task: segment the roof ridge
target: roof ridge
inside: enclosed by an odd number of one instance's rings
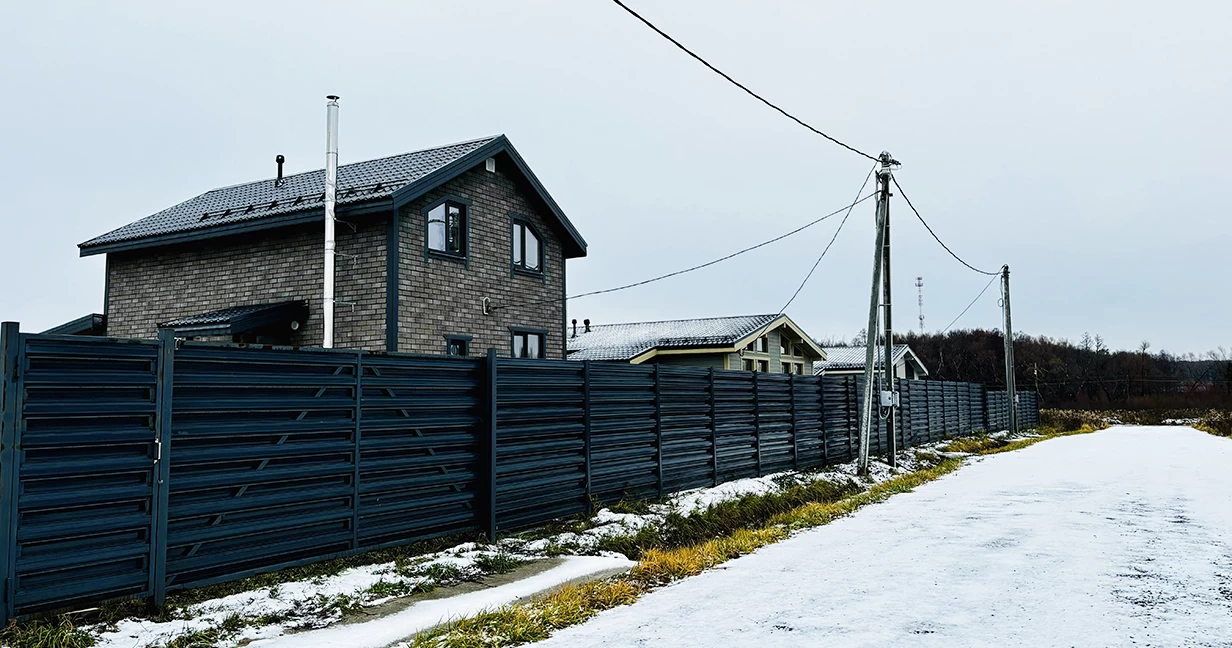
[[[504,136],[504,133],[490,136],[445,144],[415,150],[349,162],[337,165],[340,170],[347,166],[382,161],[409,155],[424,153],[431,151],[481,142],[491,141]],[[217,187],[206,191],[199,195],[205,195],[213,192],[269,182],[278,179],[274,177],[258,179]],[[319,169],[313,169],[283,176],[284,181],[294,178],[311,174],[325,172],[324,168]]]
[[[684,318],[652,321],[630,322],[623,322],[603,324],[592,324],[590,328],[592,329],[616,326],[620,326],[646,324],[657,324],[687,322],[708,321],[743,318],[754,318],[763,317],[778,318],[781,314],[768,314],[739,315],[721,316],[694,318]]]

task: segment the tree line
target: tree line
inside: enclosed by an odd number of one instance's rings
[[[1078,341],[1023,334],[1015,334],[1015,380],[1018,388],[1039,391],[1042,407],[1089,408],[1114,407],[1132,409],[1186,407],[1232,407],[1232,352],[1221,347],[1201,355],[1192,354],[1176,355],[1163,350],[1152,353],[1150,343],[1144,340],[1136,350],[1110,350],[1100,336],[1087,333]],[[944,334],[907,332],[895,341],[908,344],[929,371],[928,379],[974,382],[1003,387],[1005,383],[1003,335],[997,330],[972,329],[951,331]],[[863,332],[847,343],[852,346],[862,345],[865,340]],[[825,345],[835,346],[833,339]]]

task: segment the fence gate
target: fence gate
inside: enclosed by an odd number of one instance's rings
[[[59,607],[77,601],[152,594],[154,539],[158,517],[156,496],[160,383],[158,344],[147,341],[113,341],[18,334],[16,326],[6,324],[2,334],[4,359],[2,465],[4,497],[0,520],[4,533],[2,553],[7,572],[4,597],[6,617]]]

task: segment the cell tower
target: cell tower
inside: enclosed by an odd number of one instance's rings
[[[925,331],[925,321],[923,297],[923,278],[919,276],[917,278],[916,285],[918,289],[918,296],[919,314],[918,316],[920,331],[923,335]]]

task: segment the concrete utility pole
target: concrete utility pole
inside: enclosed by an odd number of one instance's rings
[[[884,338],[882,396],[883,405],[888,407],[886,418],[888,464],[892,467],[897,467],[896,411],[896,380],[893,353],[892,307],[891,294],[891,241],[889,201],[890,195],[889,185],[891,180],[891,157],[884,151],[881,156],[881,167],[878,171],[879,193],[878,203],[882,213],[884,236],[882,252],[883,274],[882,280],[883,292],[883,300]]]
[[[1002,282],[1006,376],[1007,393],[1009,402],[1009,432],[1015,435],[1018,431],[1017,414],[1017,401],[1014,366],[1013,333],[1011,315],[1010,292],[1010,269],[1006,264],[1002,269]]]
[[[884,201],[878,200],[875,250],[866,341],[866,361],[864,367],[864,391],[861,411],[858,462],[858,473],[864,476],[868,473],[869,448],[874,412],[874,375],[876,356],[880,289],[881,285],[882,258],[886,230],[885,223]],[[887,170],[892,161],[888,153],[883,152],[880,157],[881,167],[878,174]]]

